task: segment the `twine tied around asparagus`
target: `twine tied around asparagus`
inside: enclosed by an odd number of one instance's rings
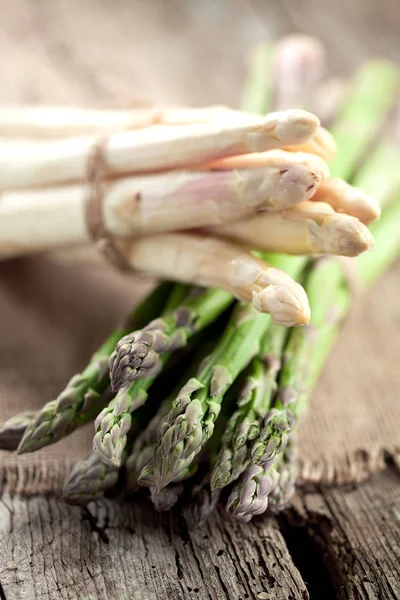
[[[114,239],[106,227],[103,212],[103,204],[106,182],[103,176],[106,170],[105,145],[108,141],[108,137],[102,137],[94,144],[89,156],[87,164],[87,174],[88,192],[85,205],[85,221],[89,237],[95,246],[103,255],[106,259],[121,271],[126,272],[132,270],[128,263],[116,244]]]

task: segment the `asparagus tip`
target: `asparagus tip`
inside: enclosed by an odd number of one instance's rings
[[[101,459],[105,463],[111,466],[120,467],[122,463],[122,455],[125,444],[122,447],[121,444],[113,444],[111,440],[111,434],[108,433],[103,436],[101,432],[97,432],[93,439],[93,450]]]
[[[268,284],[265,288],[258,292],[253,291],[252,300],[254,308],[260,312],[265,312],[270,314],[274,322],[285,327],[302,326],[308,324],[310,319],[310,308],[306,292],[302,286],[288,277],[282,277],[281,271],[275,281],[270,280],[271,275],[270,271],[279,272],[275,269],[269,269]]]

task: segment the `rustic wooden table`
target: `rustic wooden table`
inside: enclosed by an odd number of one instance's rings
[[[160,516],[139,503],[121,505],[109,500],[90,505],[90,510],[66,507],[58,497],[2,497],[0,504],[0,599],[138,599],[285,599],[310,598],[400,599],[400,479],[396,464],[388,464],[386,469],[359,486],[343,489],[318,487],[300,492],[292,509],[277,519],[259,519],[245,526],[230,522],[220,508],[202,528],[193,528],[195,508]],[[340,72],[350,71],[367,56],[380,53],[398,61],[400,57],[400,0],[325,0],[157,0],[84,0],[0,0],[2,27],[0,39],[1,102],[31,102],[97,104],[113,102],[116,95],[166,103],[180,102],[195,105],[217,102],[236,105],[244,76],[246,53],[255,42],[298,30],[316,35],[326,42],[333,64]],[[386,277],[398,278],[398,268]],[[387,357],[398,367],[388,348]]]

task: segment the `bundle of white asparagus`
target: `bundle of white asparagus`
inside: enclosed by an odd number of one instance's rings
[[[55,443],[94,420],[93,454],[73,466],[62,493],[68,503],[84,505],[103,496],[128,496],[146,487],[156,510],[169,510],[188,491],[203,523],[230,485],[226,508],[232,518],[245,522],[268,511],[273,514],[285,509],[294,493],[297,471],[296,428],[304,412],[324,362],[352,302],[352,281],[370,286],[398,256],[400,207],[396,118],[387,132],[389,114],[398,101],[399,75],[397,68],[383,60],[365,64],[350,83],[325,76],[325,50],[317,39],[294,35],[274,45],[262,44],[255,54],[242,106],[253,115],[223,107],[109,111],[51,108],[0,109],[0,181],[4,193],[0,208],[0,258],[96,242],[119,255],[122,266],[163,279],[181,281],[190,285],[162,282],[128,316],[125,327],[113,330],[80,372],[74,375],[59,394],[36,411],[23,411],[0,426],[0,448],[26,454]],[[383,212],[380,222],[372,225],[377,248],[355,262],[350,273],[348,260],[315,260],[304,255],[332,254],[353,257],[373,246],[373,238],[366,226],[380,216],[378,202],[349,183],[364,186],[379,197]],[[309,327],[286,330],[249,306],[233,301],[232,294],[271,316],[276,323],[286,326],[306,324],[312,311]],[[335,137],[339,151],[316,117],[302,110],[287,110],[293,105],[315,110]],[[269,110],[278,111],[261,118]]]
[[[373,238],[366,225],[379,217],[379,205],[372,197],[343,181],[329,178],[328,162],[335,157],[335,142],[313,114],[299,109],[270,113],[263,117],[223,107],[177,108],[117,110],[90,110],[75,108],[0,108],[0,188],[3,196],[0,205],[0,259],[90,243],[95,238],[101,246],[110,241],[122,263],[136,272],[154,275],[159,278],[221,288],[243,301],[252,302],[256,309],[270,314],[275,322],[287,326],[306,325],[310,316],[307,297],[302,287],[283,272],[266,263],[260,252],[356,256],[372,247]],[[88,221],[88,213],[94,210],[100,231],[96,236]]]

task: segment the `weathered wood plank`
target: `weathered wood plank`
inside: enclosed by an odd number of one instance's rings
[[[156,514],[145,503],[122,504],[109,500],[91,504],[89,511],[68,507],[59,498],[49,497],[4,497],[0,504],[0,580],[6,600],[98,598],[151,600],[161,598],[186,599],[237,600],[267,598],[304,600],[309,597],[303,576],[311,591],[320,590],[320,594],[313,594],[310,598],[319,598],[322,591],[326,600],[331,587],[336,587],[336,597],[350,600],[397,599],[400,595],[400,478],[396,468],[390,468],[352,489],[327,488],[302,492],[291,510],[281,518],[284,537],[273,519],[259,519],[246,526],[231,522],[220,507],[203,526],[195,528],[188,509],[165,515]],[[289,540],[290,549],[304,571],[300,574],[289,553],[284,536]],[[315,565],[315,550],[322,556],[327,572]]]
[[[352,488],[323,488],[317,491],[303,493],[298,497],[289,522],[292,526],[297,524],[304,528],[323,557],[326,568],[330,573],[339,598],[354,600],[395,599],[400,598],[400,475],[398,469],[394,467],[381,472],[357,487]]]
[[[142,503],[122,504],[112,501],[93,503],[88,511],[66,506],[61,499],[50,497],[36,497],[28,499],[10,496],[2,498],[0,505],[0,578],[6,600],[98,598],[125,600],[185,599],[236,600],[267,598],[302,600],[309,598],[305,585],[289,554],[283,537],[275,521],[266,519],[244,526],[230,521],[219,508],[205,525],[191,530],[191,521],[185,513],[176,512],[166,515],[157,514]]]

